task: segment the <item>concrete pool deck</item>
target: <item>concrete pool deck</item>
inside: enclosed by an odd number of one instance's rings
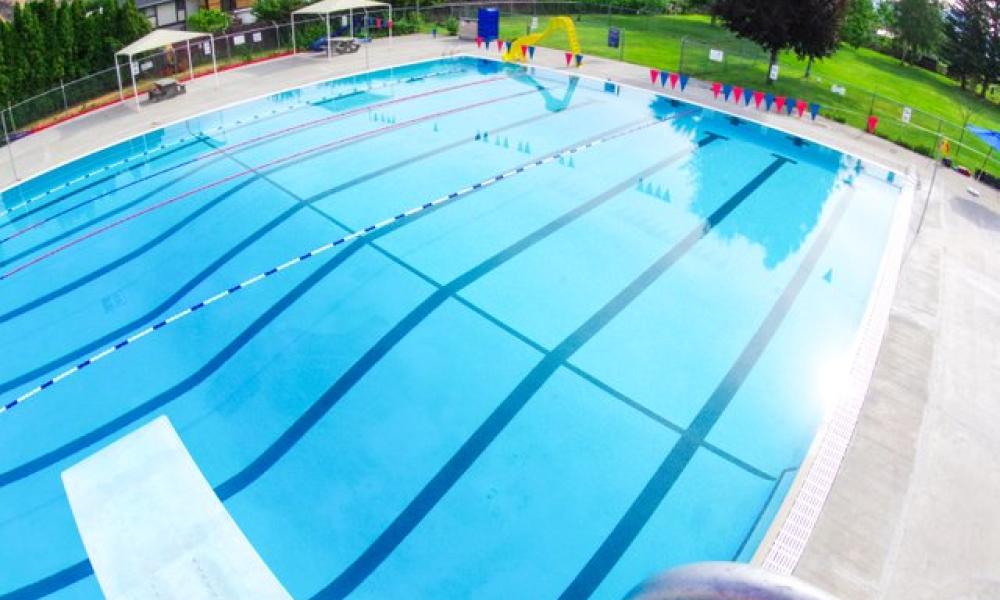
[[[941,169],[918,237],[907,252],[875,372],[847,456],[794,574],[843,598],[1000,598],[1000,468],[1000,436],[996,435],[1000,406],[996,401],[1000,385],[1000,194],[953,173]],[[297,55],[222,73],[218,90],[211,76],[193,82],[187,96],[135,112],[134,103],[116,105],[35,134],[12,145],[22,179],[111,143],[192,115],[265,94],[371,68],[462,53],[498,56],[457,40],[410,36],[372,44],[356,54],[332,59]],[[912,232],[919,221],[933,167],[930,160],[862,132],[828,121],[791,118],[713,100],[710,90],[692,84],[684,94],[655,86],[656,91],[738,114],[850,152],[917,177],[923,183],[915,199]],[[648,68],[587,56],[579,73],[650,89]],[[562,52],[539,50],[535,63],[565,70]],[[0,148],[0,190],[14,182],[8,152]],[[980,192],[978,199],[966,192],[970,186]]]

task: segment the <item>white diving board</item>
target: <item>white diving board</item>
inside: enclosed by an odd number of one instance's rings
[[[286,599],[291,598],[233,520],[211,488],[166,417],[161,417],[62,472],[62,480],[80,533],[103,594],[110,600],[148,598],[200,599],[205,598],[245,598]]]

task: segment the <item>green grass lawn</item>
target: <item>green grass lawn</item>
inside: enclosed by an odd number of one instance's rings
[[[985,127],[1000,129],[1000,108],[967,92],[963,92],[955,82],[942,75],[902,64],[897,59],[866,49],[855,50],[844,46],[834,57],[815,63],[810,78],[804,79],[806,63],[789,54],[782,55],[780,80],[765,89],[767,62],[765,54],[753,44],[736,38],[720,26],[713,26],[707,17],[695,15],[679,16],[613,16],[609,23],[623,30],[624,43],[623,58],[627,62],[674,71],[680,68],[683,41],[686,37],[683,71],[697,78],[724,82],[817,102],[826,107],[822,114],[860,128],[865,125],[876,92],[874,111],[880,118],[879,135],[929,154],[940,126],[943,134],[955,140],[962,137],[962,125],[965,121]],[[603,15],[584,15],[576,24],[583,53],[617,59],[620,51],[606,46],[609,18]],[[503,15],[501,19],[501,35],[507,40],[525,34],[530,17]],[[981,165],[988,147],[969,133],[962,141],[983,155],[967,152],[956,161],[975,169]],[[559,49],[567,48],[566,36],[558,33],[541,45]],[[726,62],[718,63],[708,61],[708,52],[713,46],[726,51]],[[902,103],[914,109],[912,124],[908,126],[901,123]],[[835,95],[830,89],[834,83],[846,88],[846,96]],[[988,170],[1000,175],[1000,163],[991,160]],[[540,15],[540,27],[545,28],[548,18]]]

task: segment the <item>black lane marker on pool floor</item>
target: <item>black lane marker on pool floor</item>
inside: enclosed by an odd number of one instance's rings
[[[711,214],[705,222],[690,232],[542,359],[468,439],[383,532],[348,568],[314,597],[319,598],[342,598],[354,591],[395,549],[436,505],[562,364],[652,284],[786,163],[789,159],[777,156],[775,161]]]
[[[274,465],[325,416],[340,399],[404,338],[447,300],[471,284],[536,244],[625,191],[633,187],[637,178],[644,178],[691,154],[691,150],[684,150],[641,171],[559,217],[475,266],[447,284],[439,287],[386,333],[339,377],[336,382],[273,443],[260,456],[231,478],[215,488],[220,499],[224,501],[247,487]],[[704,146],[718,138],[713,133],[698,146]]]
[[[297,300],[356,252],[410,222],[436,212],[447,204],[374,232],[369,236],[359,239],[367,242],[349,244],[335,254],[319,269],[281,298],[222,350],[190,376],[166,391],[85,435],[65,444],[61,447],[0,475],[0,487],[13,483],[72,455],[148,415],[205,380]],[[0,596],[0,600],[35,599],[55,592],[92,574],[92,568],[88,560],[84,560],[41,580]],[[237,490],[239,474],[214,489],[223,501]],[[570,148],[626,130],[636,124],[631,122],[557,151],[563,154]],[[249,480],[249,472],[244,470],[244,486],[261,474],[259,472]]]
[[[283,190],[300,203],[290,207],[229,250],[153,309],[108,333],[31,370],[6,381],[0,382],[0,394],[40,377],[59,367],[83,358],[90,353],[131,331],[166,311],[191,290],[235,256],[306,206],[334,195],[354,186],[393,170],[475,141],[470,137],[365,174],[306,199],[301,199],[287,190]],[[110,263],[56,290],[0,315],[0,324],[34,309],[100,277],[147,252],[203,214],[208,209],[201,207],[145,244]],[[266,174],[255,173],[252,177],[210,201],[206,206],[210,208],[249,185],[260,180],[270,181]],[[560,113],[547,112],[502,127],[492,131],[501,132],[550,117]],[[338,147],[343,148],[372,138],[366,138]],[[277,167],[275,171],[298,163],[293,162]],[[236,159],[220,153],[218,161],[225,158]]]
[[[562,594],[563,599],[588,597],[594,592],[632,543],[667,495],[723,413],[765,350],[801,292],[847,208],[850,201],[850,197],[839,203],[810,250],[772,308],[730,369],[705,403],[687,430],[663,461],[625,514],[595,553]]]

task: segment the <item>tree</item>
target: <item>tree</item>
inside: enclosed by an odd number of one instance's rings
[[[202,9],[188,16],[187,25],[190,30],[211,33],[218,33],[229,27],[229,17],[227,14],[215,9]]]
[[[871,0],[849,0],[843,24],[840,33],[841,40],[856,49],[870,44],[878,24],[878,19]]]
[[[942,48],[945,60],[949,63],[948,71],[950,75],[959,79],[962,89],[966,89],[969,81],[980,81],[989,71],[990,41],[988,0],[957,0],[948,13],[945,23],[945,41]]]
[[[792,50],[801,58],[815,59],[829,56],[835,52],[839,41],[838,34],[844,15],[847,0],[717,0],[712,8],[714,12],[730,30],[740,37],[753,41],[769,52],[769,72],[777,62],[778,54],[784,50]]]
[[[896,25],[898,32],[898,37],[902,50],[902,59],[905,64],[911,57],[933,53],[937,48],[943,32],[943,17],[941,7],[936,0],[899,0],[896,5]]]
[[[257,0],[253,7],[253,14],[260,20],[276,22],[285,22],[289,21],[291,12],[305,5],[305,0]]]

